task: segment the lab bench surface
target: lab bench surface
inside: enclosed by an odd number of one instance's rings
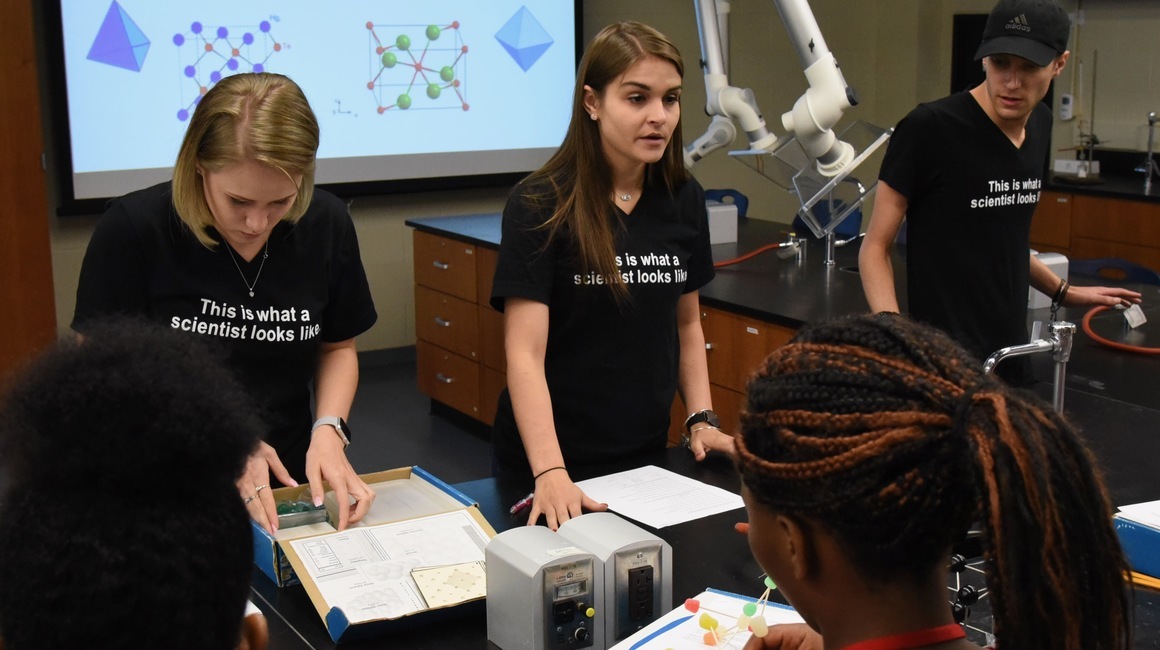
[[[756,597],[762,592],[762,571],[750,554],[746,538],[734,530],[734,524],[745,520],[744,510],[735,510],[660,529],[644,528],[668,541],[673,550],[673,600],[674,606],[710,587]],[[278,590],[262,573],[253,577],[252,598],[267,616],[271,635],[270,650],[318,650],[338,647],[329,638],[320,619],[301,585]],[[486,615],[477,608],[436,625],[403,630],[375,639],[344,644],[340,647],[355,650],[374,648],[412,648],[418,650],[452,648],[496,648],[487,640]],[[714,453],[702,463],[696,463],[684,448],[671,448],[638,461],[639,465],[652,464],[734,492],[739,489],[739,479],[729,459]],[[493,478],[457,483],[456,488],[478,502],[489,523],[499,532],[525,524],[524,517],[508,515],[508,508],[525,494],[526,486],[500,484]],[[1134,600],[1135,614],[1134,626],[1135,647],[1156,647],[1160,642],[1160,593],[1137,589]],[[596,469],[601,475],[625,469],[621,464]],[[989,620],[968,617],[968,623],[989,628]],[[774,592],[773,599],[781,602],[779,593]]]

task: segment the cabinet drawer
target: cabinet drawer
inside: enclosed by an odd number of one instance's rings
[[[480,367],[477,363],[420,339],[417,343],[417,383],[421,392],[438,401],[475,418],[479,419],[480,387]]]
[[[1032,246],[1040,250],[1066,251],[1070,249],[1072,217],[1072,194],[1043,191],[1033,217],[1030,234]]]
[[[1072,236],[1144,247],[1160,248],[1160,204],[1137,201],[1113,199],[1076,194],[1073,199],[1072,216]]]
[[[502,372],[506,372],[506,360],[504,342],[504,318],[503,314],[485,305],[477,306],[480,326],[480,354],[481,362],[486,366]]]
[[[416,333],[418,338],[424,340],[471,359],[479,359],[479,337],[478,308],[474,303],[447,295],[423,286],[415,285]]]
[[[494,424],[499,396],[506,387],[506,375],[491,368],[482,367],[480,373],[480,408],[479,419],[489,426]]]
[[[489,306],[494,277],[498,261],[498,250],[478,246],[476,250],[477,280],[477,301],[480,305]]]
[[[747,379],[765,358],[771,350],[783,344],[793,336],[794,330],[784,327],[710,308],[702,308],[702,327],[705,335],[710,382],[739,393],[745,392]]]
[[[415,279],[416,283],[465,300],[473,303],[477,301],[476,249],[473,245],[452,239],[415,231],[413,241],[414,247]]]

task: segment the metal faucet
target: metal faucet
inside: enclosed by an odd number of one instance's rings
[[[1145,178],[1144,193],[1149,194],[1151,190],[1152,180],[1153,173],[1160,175],[1160,167],[1153,158],[1154,132],[1157,119],[1157,114],[1151,111],[1148,115],[1148,130],[1147,153],[1145,160],[1135,171],[1145,173]]]
[[[1007,358],[1042,353],[1052,353],[1055,364],[1053,382],[1054,391],[1052,404],[1057,413],[1063,413],[1066,365],[1069,360],[1076,328],[1075,324],[1064,321],[1054,321],[1049,324],[1049,338],[1036,339],[1026,344],[1002,348],[988,357],[984,364],[984,374],[991,374],[999,363]]]
[[[858,234],[849,238],[841,240],[836,240],[834,232],[829,232],[825,238],[825,257],[824,262],[825,266],[833,266],[836,264],[835,259],[835,249],[846,246],[865,236],[864,232]]]

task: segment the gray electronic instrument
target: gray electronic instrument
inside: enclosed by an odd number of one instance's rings
[[[605,601],[604,632],[607,646],[610,647],[651,623],[672,609],[672,548],[665,541],[617,515],[607,512],[593,512],[569,520],[559,527],[559,534],[595,555],[603,566],[604,595]]]
[[[491,540],[485,550],[487,585],[487,623],[488,639],[504,650],[605,649],[603,564],[592,553],[547,528],[538,526],[523,526],[502,532]]]

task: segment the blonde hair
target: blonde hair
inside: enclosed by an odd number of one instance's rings
[[[615,236],[614,227],[607,218],[612,187],[611,168],[604,156],[598,124],[590,119],[584,104],[585,86],[591,87],[597,96],[602,96],[608,85],[639,61],[653,56],[671,63],[683,79],[684,66],[679,51],[662,33],[639,22],[628,21],[609,25],[596,35],[587,47],[580,64],[575,84],[571,120],[563,142],[551,159],[540,169],[530,176],[526,185],[532,193],[527,198],[535,205],[555,204],[554,212],[544,225],[549,231],[549,241],[562,231],[569,234],[583,270],[605,277],[618,300],[626,298],[628,293],[616,265]],[[660,162],[647,165],[646,182],[661,182],[671,193],[688,180],[689,174],[684,165],[681,129],[678,122]]]
[[[289,177],[295,174],[303,175],[294,203],[282,220],[294,223],[304,214],[312,199],[314,184],[315,158],[319,144],[319,126],[315,116],[300,88],[286,76],[270,73],[245,73],[223,78],[201,98],[190,122],[175,164],[172,186],[172,203],[179,217],[204,246],[212,249],[217,243],[207,232],[216,222],[206,200],[199,169],[218,171],[251,159],[283,172]]]

